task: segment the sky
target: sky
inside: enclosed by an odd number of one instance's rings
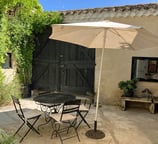
[[[57,11],[72,10],[83,9],[92,8],[96,8],[107,7],[116,6],[133,5],[137,4],[154,3],[158,3],[158,0],[39,0],[39,2],[42,6],[44,11]]]

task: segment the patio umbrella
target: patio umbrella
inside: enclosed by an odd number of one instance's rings
[[[158,46],[158,37],[157,37],[143,28],[142,27],[125,24],[118,23],[109,21],[101,21],[97,22],[86,22],[80,23],[60,24],[56,24],[52,25],[53,32],[52,33],[50,37],[50,39],[54,39],[77,44],[84,46],[88,48],[102,48],[102,52],[101,56],[100,67],[98,82],[97,95],[96,105],[96,109],[94,121],[94,131],[97,132],[97,119],[99,102],[100,92],[101,77],[104,52],[104,48],[111,49],[126,49],[137,50],[147,48],[152,48]]]

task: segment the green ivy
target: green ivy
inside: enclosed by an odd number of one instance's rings
[[[24,84],[26,84],[30,83],[30,80],[32,68],[32,56],[35,46],[35,41],[34,43],[35,36],[36,34],[41,33],[42,33],[44,29],[54,23],[60,23],[62,19],[62,17],[56,12],[43,12],[42,9],[41,5],[39,4],[37,0],[5,0],[7,1],[0,0],[0,4],[1,13],[5,12],[1,19],[2,31],[1,29],[0,36],[1,34],[0,39],[2,46],[1,44],[0,52],[2,51],[0,58],[0,62],[3,63],[4,61],[4,57],[9,48],[9,50],[11,50],[15,57],[17,62],[18,67],[18,71],[21,75],[21,79]]]
[[[8,31],[8,21],[6,17],[4,16],[6,15],[1,15],[0,24],[0,64],[1,66],[3,62],[4,64],[6,54],[7,54],[9,48],[10,42],[8,35],[7,37]],[[3,76],[1,68],[0,69],[0,83],[2,83],[4,76]]]
[[[44,12],[41,5],[38,2],[38,0],[0,0],[0,64],[1,66],[3,62],[4,63],[6,55],[8,51],[12,52],[13,55],[16,60],[17,64],[17,70],[22,84],[30,84],[31,82],[32,70],[32,64],[33,52],[35,48],[35,38],[38,34],[43,32],[46,28],[48,26],[55,23],[61,23],[63,18],[59,13],[55,12]],[[2,68],[0,66],[0,84],[3,83],[3,75],[1,71]]]

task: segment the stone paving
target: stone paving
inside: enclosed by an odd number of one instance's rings
[[[68,140],[64,141],[64,144],[104,144],[141,144],[158,144],[158,113],[154,114],[149,113],[149,111],[145,109],[137,108],[128,108],[127,111],[121,111],[120,107],[118,106],[102,105],[103,106],[99,108],[99,112],[97,122],[98,122],[97,129],[102,131],[105,133],[105,137],[101,139],[94,139],[88,138],[85,134],[86,132],[90,130],[83,122],[81,126],[80,126],[78,130],[80,139],[80,143],[76,137]],[[20,122],[15,112],[12,104],[11,104],[7,106],[0,107],[0,128],[5,130],[8,133],[13,133],[17,128]],[[50,137],[52,129],[50,124],[48,124],[40,128],[40,130],[41,136],[40,136],[33,132],[30,132],[23,141],[22,144],[36,144],[34,143],[43,144],[59,144],[60,142],[58,137],[56,137],[52,139]],[[33,108],[37,108],[37,105],[30,99],[22,99],[21,102],[24,109],[29,108],[29,109]],[[94,122],[95,108],[93,105],[88,115],[87,120],[93,129]],[[37,124],[37,125],[42,123],[44,122],[44,118],[42,117]],[[18,140],[18,135],[17,138]]]

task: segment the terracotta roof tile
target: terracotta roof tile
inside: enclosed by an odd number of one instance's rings
[[[155,12],[152,10],[154,10],[158,11],[158,3],[151,3],[149,4],[130,5],[121,6],[111,7],[105,7],[101,8],[85,9],[75,10],[61,11],[59,12],[65,16],[70,15],[78,15],[91,13],[95,13],[110,12],[119,12],[123,14],[123,12],[130,12],[145,11],[150,10],[151,14],[153,13],[151,12]]]

